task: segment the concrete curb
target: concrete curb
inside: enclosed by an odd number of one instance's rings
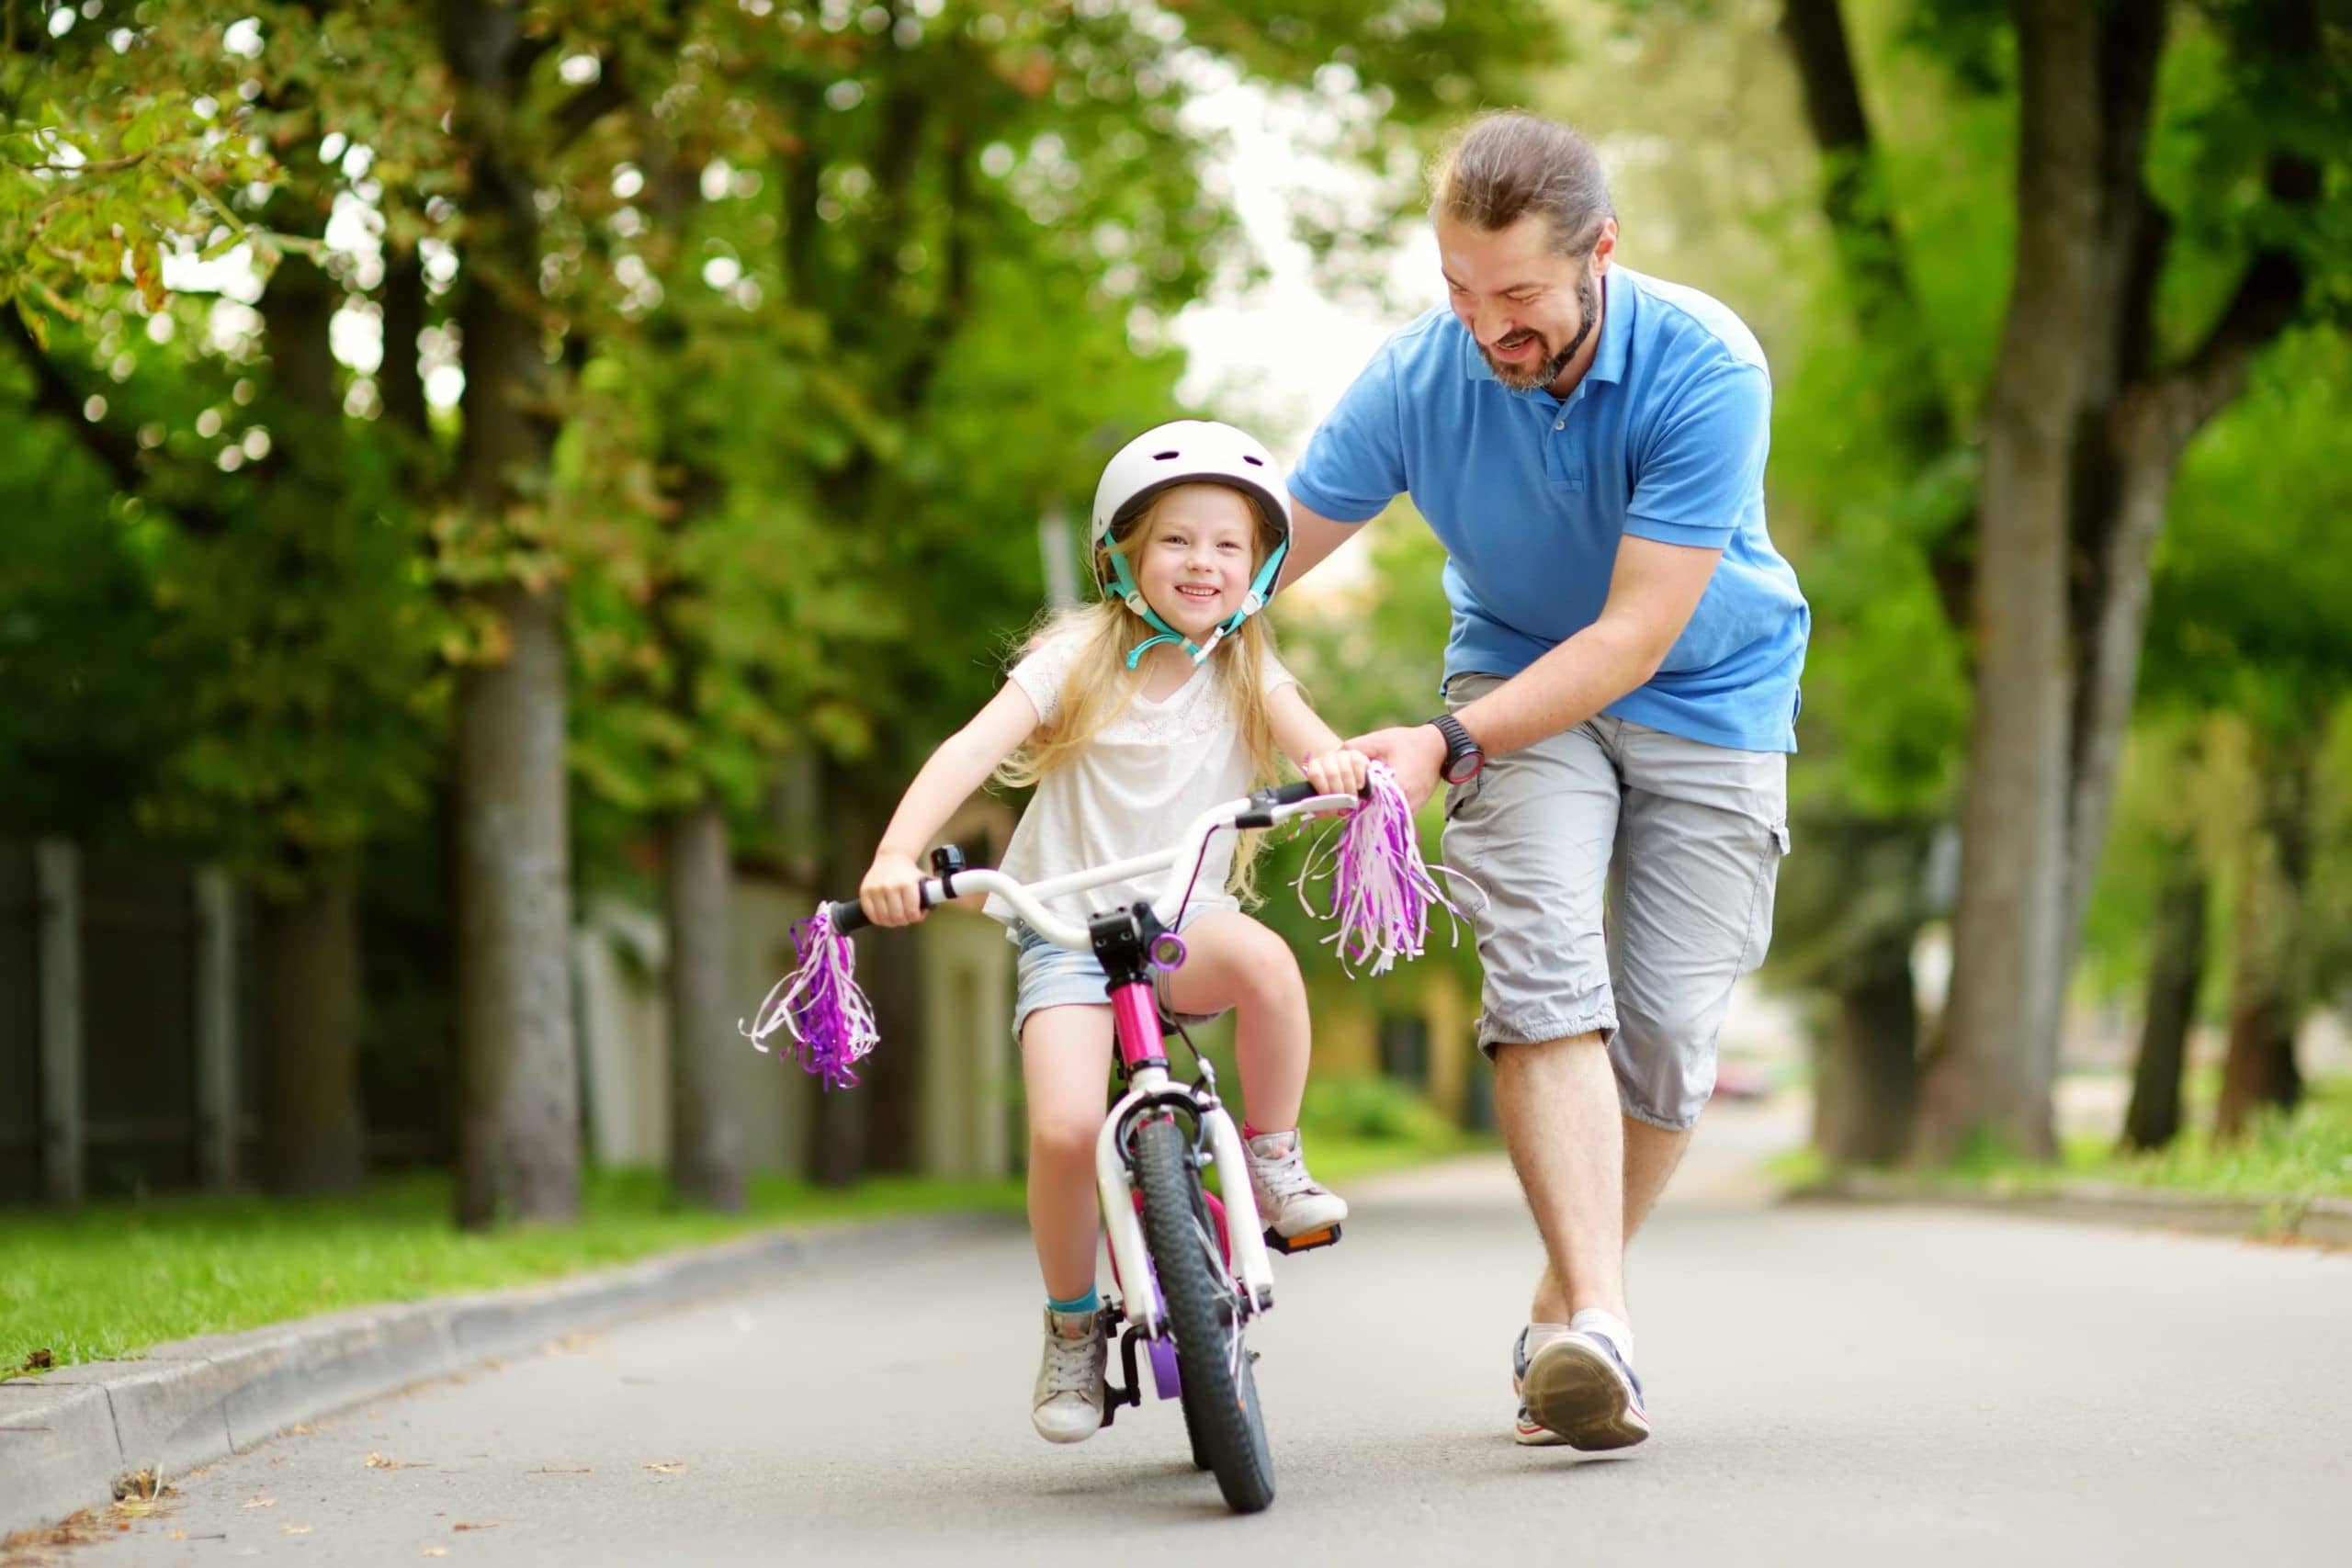
[[[965,1213],[760,1235],[536,1286],[362,1309],[226,1336],[205,1337],[157,1347],[141,1360],[72,1366],[40,1376],[0,1381],[0,1539],[114,1499],[118,1476],[145,1467],[165,1476],[243,1450],[289,1427],[500,1357],[533,1349],[565,1337],[828,1268],[843,1267],[984,1233],[1012,1222],[991,1213]]]
[[[2070,1183],[2026,1192],[1942,1188],[1874,1172],[1850,1172],[1789,1192],[1786,1201],[1807,1203],[1897,1203],[1955,1208],[2088,1223],[2231,1235],[2291,1239],[2330,1247],[2352,1247],[2352,1198],[2238,1197],[2189,1193],[2088,1182]]]

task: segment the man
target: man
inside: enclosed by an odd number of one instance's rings
[[[1498,1117],[1549,1257],[1514,1354],[1521,1442],[1622,1449],[1647,1437],[1624,1291],[1623,1248],[1669,1179],[1714,1081],[1715,1040],[1735,979],[1762,961],[1785,834],[1785,778],[1810,614],[1765,527],[1761,483],[1769,436],[1770,381],[1758,343],[1728,309],[1695,291],[1641,276],[1616,263],[1617,227],[1594,152],[1573,130],[1525,114],[1498,114],[1473,123],[1436,166],[1430,205],[1452,310],[1433,310],[1387,341],[1318,431],[1291,480],[1297,518],[1288,575],[1294,580],[1406,491],[1449,551],[1445,715],[1349,742],[1392,765],[1416,806],[1448,780],[1444,859],[1483,890],[1469,897],[1485,976],[1478,1041],[1495,1063]]]

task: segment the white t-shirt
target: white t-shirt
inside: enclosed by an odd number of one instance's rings
[[[1080,757],[1040,780],[1005,852],[1001,869],[1025,884],[1176,846],[1183,829],[1204,810],[1250,793],[1255,771],[1225,689],[1225,674],[1215,653],[1176,693],[1157,703],[1141,694],[1097,733]],[[1053,719],[1082,638],[1066,634],[1050,639],[1016,664],[1008,678],[1029,696],[1044,722]],[[1074,920],[1157,896],[1164,872],[1049,899],[1047,908]],[[1227,888],[1237,834],[1213,834],[1186,909],[1238,907]],[[1265,660],[1265,692],[1295,682],[1295,678],[1270,652]],[[1008,903],[991,895],[984,912],[1008,924],[1018,918]]]

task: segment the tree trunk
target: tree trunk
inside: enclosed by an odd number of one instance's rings
[[[2166,1146],[2177,1134],[2181,1122],[2181,1093],[2188,1036],[2194,1023],[2205,962],[2208,880],[2193,842],[2182,841],[2167,847],[2172,869],[2156,904],[2142,1036],[2121,1142],[2126,1150],[2153,1150]]]
[[[564,745],[567,694],[562,593],[553,585],[507,575],[468,593],[473,624],[487,628],[480,660],[461,671],[456,693],[458,908],[458,1041],[462,1079],[458,1213],[460,1224],[478,1228],[506,1219],[549,1221],[576,1217],[579,1193],[579,1085],[569,958],[571,900]],[[541,321],[535,309],[540,250],[533,180],[516,137],[529,62],[519,6],[449,0],[441,12],[443,50],[458,90],[452,126],[466,175],[467,266],[457,314],[466,386],[454,491],[475,534],[456,547],[492,556],[537,543],[515,527],[545,483],[555,434]]]
[[[265,897],[254,901],[260,975],[259,1023],[265,1074],[264,1168],[269,1190],[283,1196],[346,1191],[360,1185],[365,1168],[356,1039],[359,958],[356,870],[346,865],[324,873],[305,891],[284,898]]]
[[[2117,412],[2112,459],[2117,478],[2114,505],[2105,523],[2105,558],[2100,573],[2103,590],[2078,632],[2069,782],[2064,932],[2066,968],[2076,952],[2104,851],[2123,746],[2130,726],[2150,602],[2152,555],[2165,519],[2175,474],[2187,437],[2157,397],[2133,399]]]
[[[856,938],[859,982],[873,1004],[880,1042],[860,1068],[860,1087],[819,1095],[811,1156],[811,1178],[820,1185],[843,1186],[872,1171],[910,1168],[914,1159],[921,1046],[921,937],[918,931],[867,930]],[[854,889],[861,879],[887,819],[892,795],[888,781],[873,767],[828,761],[821,769],[821,808],[832,829],[825,846],[823,885],[830,890]]]
[[[425,396],[419,343],[427,321],[428,292],[421,251],[413,244],[388,251],[381,293],[383,351],[378,376],[385,419],[417,447],[413,458],[421,468],[431,440],[428,400]]]
[[[1819,1049],[1813,1145],[1833,1165],[1886,1165],[1898,1160],[1906,1149],[1919,1084],[1917,1009],[1907,937],[1885,942],[1866,954],[1858,954],[1834,983],[1838,1012],[1832,1030]]]
[[[271,847],[295,889],[254,900],[260,969],[259,1028],[265,1072],[263,1176],[271,1191],[288,1195],[351,1190],[365,1178],[365,1150],[357,1069],[359,960],[356,864],[312,862],[305,846],[282,842]],[[300,252],[288,252],[272,273],[260,307],[276,406],[277,444],[261,473],[277,505],[315,520],[315,504],[338,505],[347,446],[339,385],[342,374],[331,350],[331,321],[344,297],[341,286]],[[281,189],[269,209],[270,223],[282,231],[316,239],[324,232],[328,195],[313,181]],[[321,562],[302,550],[305,531],[278,567],[296,577],[317,577]]]
[[[739,1121],[734,1112],[728,1066],[740,1045],[731,982],[731,867],[725,812],[715,797],[692,809],[675,814],[665,821],[665,905],[669,985],[672,1130],[670,1172],[672,1190],[680,1202],[732,1213],[745,1205],[744,1152]]]
[[[2096,12],[2065,0],[2021,0],[2018,7],[2021,82],[2018,254],[2002,347],[1985,418],[1975,584],[1976,674],[1968,771],[1951,1004],[1923,1095],[1918,1154],[1928,1162],[1948,1159],[1982,1130],[2034,1157],[2054,1152],[2051,1101],[2062,987],[2070,671],[2067,646],[2067,548],[2071,513],[2070,467],[2093,320],[2098,158]]]
[[[2216,1141],[2229,1142],[2245,1135],[2257,1112],[2267,1106],[2291,1110],[2301,1099],[2302,1082],[2294,1046],[2305,1002],[2302,941],[2309,865],[2311,800],[2318,750],[2311,739],[2269,739],[2256,747],[2256,770],[2263,802],[2248,840],[2233,931],[2234,967],[2225,1062],[2214,1130]]]
[[[463,1084],[458,1202],[459,1223],[476,1228],[507,1220],[565,1220],[577,1215],[579,1182],[579,1093],[569,953],[571,922],[565,778],[565,655],[560,595],[510,587],[489,596],[512,642],[503,660],[466,669],[458,692],[458,1043]]]

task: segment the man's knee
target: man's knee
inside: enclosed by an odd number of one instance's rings
[[[1611,1050],[1623,1111],[1630,1117],[1662,1131],[1678,1132],[1690,1129],[1712,1097],[1716,1081],[1716,1034],[1722,1010],[1672,1011],[1660,1016],[1627,1011]]]

